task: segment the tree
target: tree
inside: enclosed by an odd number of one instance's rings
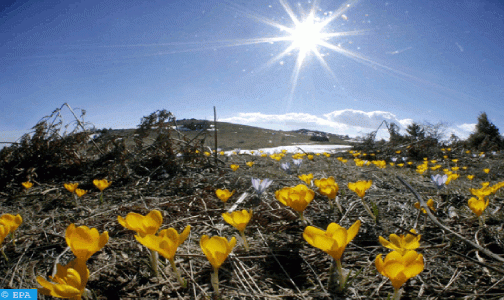
[[[392,122],[389,123],[388,129],[390,136],[390,142],[393,144],[398,143],[402,141],[402,137],[400,133],[399,134],[400,128],[396,123]]]
[[[415,122],[413,122],[413,123],[407,126],[406,131],[409,136],[413,139],[416,140],[423,139],[425,136],[425,132],[422,126],[419,124]]]
[[[502,138],[499,133],[499,129],[491,122],[489,121],[486,113],[482,112],[478,118],[478,122],[476,125],[475,131],[468,137],[467,142],[468,146],[476,149],[485,151],[488,150],[495,150],[499,149],[503,147],[503,142]]]
[[[425,137],[430,139],[436,142],[437,144],[441,140],[442,140],[445,135],[445,131],[448,126],[446,123],[440,122],[434,124],[425,121],[421,128],[423,128]]]

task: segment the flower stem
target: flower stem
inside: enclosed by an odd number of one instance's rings
[[[360,198],[363,205],[365,209],[368,213],[373,219],[374,220],[376,220],[376,216],[374,215],[369,207],[364,200],[363,196],[362,198]]]
[[[342,267],[341,262],[341,260],[336,260],[336,264],[338,272],[339,278],[339,290],[340,292],[344,290],[346,283],[345,277],[344,276]]]
[[[240,231],[240,234],[243,240],[245,250],[248,252],[249,250],[249,246],[245,236],[244,231]]]
[[[218,298],[219,296],[219,287],[218,272],[218,268],[214,268],[214,272],[211,275],[211,282],[215,293]]]
[[[100,205],[103,204],[103,190],[100,194],[100,199],[99,197]]]
[[[150,250],[151,267],[153,271],[155,276],[157,277],[159,275],[158,272],[158,252],[153,250]]]
[[[11,231],[10,236],[12,240],[13,245],[15,246],[15,239],[14,232],[12,232]]]
[[[339,202],[339,197],[337,196],[336,195],[335,202],[339,210],[342,215],[344,214],[343,211],[343,210]]]
[[[4,252],[3,250],[4,249],[0,250],[6,261],[8,261],[8,258]]]
[[[179,271],[178,270],[175,264],[174,259],[171,259],[169,260],[173,270],[176,275],[178,281],[180,285],[184,288],[188,287],[187,286],[187,282],[183,279],[182,278]]]
[[[399,300],[401,296],[401,294],[400,289],[394,289],[394,293],[392,297],[392,300]]]
[[[328,285],[327,287],[329,291],[330,289],[331,291],[334,280],[334,274],[336,261],[334,260],[333,260],[330,267],[329,272],[329,276]]]

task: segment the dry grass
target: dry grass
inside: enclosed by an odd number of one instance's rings
[[[114,180],[112,186],[104,191],[105,204],[99,205],[99,191],[92,188],[93,175],[42,182],[26,192],[19,186],[11,185],[0,193],[0,212],[21,214],[24,221],[15,234],[16,244],[7,237],[2,246],[10,261],[0,260],[0,288],[37,288],[36,276],[49,276],[56,261],[64,264],[73,258],[71,251],[65,251],[65,229],[71,223],[97,228],[100,232],[109,231],[109,243],[87,262],[91,273],[87,287],[94,292],[97,299],[205,299],[213,297],[210,279],[211,267],[198,245],[201,235],[238,236],[236,230],[222,221],[223,204],[215,197],[215,188],[235,189],[237,193],[227,203],[227,209],[244,193],[248,194],[240,208],[254,209],[254,216],[246,231],[251,252],[245,252],[240,241],[221,269],[219,275],[222,297],[228,299],[385,299],[393,290],[389,281],[375,271],[374,260],[377,254],[389,252],[378,243],[378,237],[410,230],[415,226],[422,236],[420,252],[425,256],[425,269],[421,274],[406,283],[402,299],[499,299],[504,297],[504,270],[502,263],[482,253],[418,214],[413,204],[418,200],[395,176],[403,177],[425,200],[432,196],[437,204],[436,216],[442,223],[463,236],[502,257],[504,253],[502,192],[492,199],[487,211],[487,227],[479,228],[477,220],[467,206],[469,187],[478,187],[480,182],[488,179],[493,183],[504,180],[502,156],[479,159],[463,156],[458,163],[470,167],[461,174],[476,174],[478,179],[469,182],[464,176],[452,183],[438,195],[428,177],[417,174],[413,168],[388,167],[382,170],[373,166],[357,167],[350,161],[344,164],[332,157],[319,156],[312,162],[305,160],[299,171],[289,175],[279,169],[279,163],[268,158],[245,155],[220,157],[222,164],[215,166],[211,158],[203,168],[189,169],[171,176],[141,177]],[[340,201],[345,211],[343,215],[329,208],[327,200],[319,193],[304,213],[310,225],[325,229],[330,222],[336,222],[347,228],[359,218],[362,223],[359,233],[343,254],[343,266],[355,276],[343,295],[327,289],[330,256],[309,245],[301,238],[305,226],[292,210],[281,205],[274,197],[274,190],[301,183],[296,173],[313,173],[316,178],[333,176],[340,187]],[[117,221],[117,216],[135,212],[146,215],[152,209],[161,210],[164,218],[162,229],[172,227],[180,231],[188,224],[192,227],[190,236],[177,250],[176,263],[189,286],[185,289],[179,285],[170,267],[162,258],[161,276],[152,277],[148,263],[148,251],[135,241],[134,232],[124,229]],[[359,180],[374,180],[366,196],[368,202],[374,202],[379,210],[379,222],[375,223],[366,213],[356,195],[346,188],[347,183]],[[63,182],[78,181],[82,187],[91,191],[76,205],[71,196],[63,187]],[[259,199],[252,191],[250,177],[269,178],[275,181]],[[226,147],[253,148],[253,137],[240,134],[244,141],[221,138]],[[240,169],[233,173],[229,168],[230,163],[239,163]],[[486,175],[481,170],[488,165],[492,166],[492,174]],[[256,162],[251,169],[244,164],[251,160]],[[457,217],[449,216],[451,210],[457,213]],[[388,159],[377,154],[376,159]],[[263,136],[260,143],[270,139]]]

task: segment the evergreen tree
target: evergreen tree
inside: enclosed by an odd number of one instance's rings
[[[409,136],[415,140],[422,139],[425,137],[425,132],[422,126],[419,124],[415,122],[413,122],[413,123],[407,126],[406,131]]]
[[[503,144],[503,140],[499,133],[499,129],[491,122],[488,119],[488,115],[484,112],[479,115],[475,130],[469,137],[467,141],[469,147],[476,148],[476,149],[485,151],[488,150],[496,150],[502,148]]]

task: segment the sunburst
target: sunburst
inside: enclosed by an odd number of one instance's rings
[[[316,57],[322,66],[334,77],[334,74],[324,58],[324,55],[320,52],[322,48],[326,48],[353,58],[370,62],[369,60],[354,52],[342,48],[341,45],[332,43],[331,40],[339,37],[362,34],[365,31],[329,31],[329,24],[338,18],[347,19],[344,13],[353,6],[357,1],[348,1],[344,3],[334,12],[327,15],[323,18],[317,16],[318,6],[318,1],[313,2],[308,14],[299,16],[295,14],[289,3],[285,0],[278,0],[294,24],[292,27],[287,26],[260,16],[252,15],[252,17],[264,23],[277,28],[286,34],[281,36],[266,38],[252,39],[243,42],[247,44],[284,41],[290,42],[290,45],[282,52],[271,59],[267,64],[270,65],[279,61],[286,56],[291,54],[297,52],[297,57],[292,76],[291,97],[294,92],[296,87],[300,71],[308,56],[312,55]]]

